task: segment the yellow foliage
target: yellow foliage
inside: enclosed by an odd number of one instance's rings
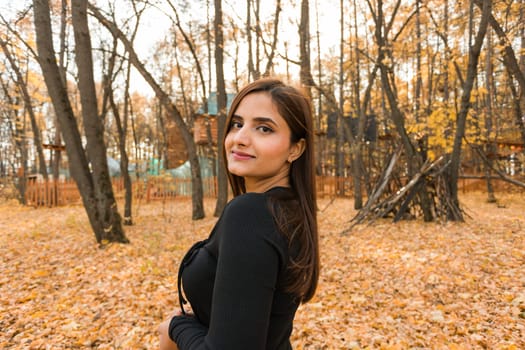
[[[453,143],[453,133],[456,117],[455,111],[451,108],[441,107],[435,109],[431,115],[426,119],[426,124],[428,139],[428,150],[427,157],[432,160],[444,153],[449,153],[452,151]]]
[[[485,86],[484,88],[483,86],[481,87],[480,87],[476,90],[475,91],[477,92],[477,96],[480,97],[486,96],[488,93],[488,91]]]

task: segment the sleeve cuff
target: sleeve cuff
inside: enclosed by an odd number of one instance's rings
[[[176,316],[172,318],[170,322],[168,331],[169,337],[173,342],[175,342],[174,335],[174,330],[176,326],[176,322],[179,317],[177,316]]]

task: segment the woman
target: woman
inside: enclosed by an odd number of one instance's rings
[[[309,100],[295,88],[286,85],[278,80],[266,78],[253,82],[242,89],[233,101],[227,119],[223,155],[234,197],[226,207],[207,240],[198,243],[191,248],[182,261],[179,272],[179,298],[182,305],[185,301],[181,293],[181,283],[194,314],[186,314],[183,309],[159,326],[161,349],[219,349],[224,350],[291,349],[290,339],[295,313],[300,303],[308,302],[315,294],[319,273],[319,260],[317,228],[312,115]]]

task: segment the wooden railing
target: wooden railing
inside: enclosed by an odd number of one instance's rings
[[[32,181],[27,183],[26,192],[26,200],[28,205],[38,207],[51,207],[80,202],[80,195],[77,185],[73,180],[61,181],[50,181]],[[158,200],[169,200],[177,198],[191,198],[191,179],[155,178],[150,178],[146,180],[137,180],[132,182],[132,192],[135,199],[144,199],[148,202]],[[204,197],[217,197],[217,187],[215,178],[204,178],[203,183]],[[123,198],[125,192],[124,181],[120,178],[116,178],[112,180],[114,194],[118,198]]]
[[[76,183],[72,180],[63,181],[51,180],[49,181],[30,181],[27,183],[25,195],[27,204],[29,205],[38,207],[43,206],[51,207],[65,205],[72,203],[79,202],[80,196]]]
[[[71,180],[66,181],[31,181],[27,183],[26,196],[27,204],[36,207],[51,207],[80,202],[80,195],[76,183]],[[132,181],[132,190],[134,198],[148,202],[162,200],[170,200],[182,198],[191,198],[191,179],[180,179],[164,177],[149,177],[151,178]],[[319,198],[328,197],[353,197],[353,182],[351,177],[317,176],[317,193]],[[464,192],[473,191],[482,191],[486,190],[485,180],[481,178],[462,178],[458,183],[458,188]],[[203,191],[204,197],[217,198],[217,186],[216,177],[203,178]],[[125,191],[123,180],[116,177],[113,181],[113,190],[117,198],[123,198]],[[496,191],[507,191],[510,185],[500,180],[494,180],[493,185]]]

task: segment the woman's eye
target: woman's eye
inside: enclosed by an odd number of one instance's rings
[[[259,126],[258,128],[261,132],[265,133],[269,133],[273,132],[273,129],[267,126],[266,126],[262,125],[264,126]]]
[[[238,121],[232,121],[231,124],[231,128],[239,129],[242,128],[242,123]]]

